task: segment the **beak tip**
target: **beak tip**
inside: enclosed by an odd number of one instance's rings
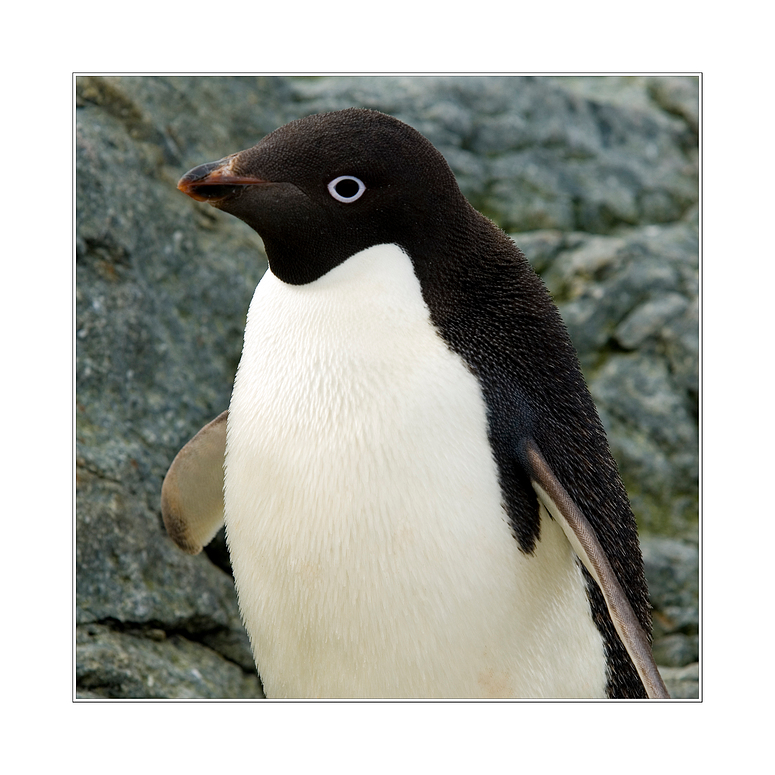
[[[215,162],[209,162],[193,168],[183,175],[178,182],[177,187],[183,193],[198,201],[207,201],[208,197],[202,196],[197,190],[203,186],[208,184],[208,179],[213,180],[213,174],[218,170],[222,169],[223,160]]]
[[[205,201],[205,197],[203,197],[199,194],[196,193],[196,187],[193,185],[194,181],[186,175],[180,179],[177,185],[177,189],[188,196],[198,201]]]
[[[262,179],[233,172],[231,161],[239,154],[234,154],[215,162],[211,162],[200,165],[190,170],[178,181],[177,188],[185,194],[198,201],[205,201],[217,206],[219,202],[230,196],[238,189],[247,186],[265,183]]]

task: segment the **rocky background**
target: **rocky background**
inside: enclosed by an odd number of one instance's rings
[[[159,510],[160,483],[175,453],[198,429],[228,406],[249,299],[266,265],[259,238],[241,222],[180,195],[175,183],[187,169],[252,145],[281,124],[307,114],[351,106],[371,107],[393,114],[420,130],[446,155],[470,201],[512,235],[547,283],[569,327],[638,517],[655,613],[655,654],[674,698],[696,698],[699,692],[698,593],[698,79],[682,77],[80,77],[76,86],[76,697],[81,698],[254,698],[263,696],[239,617],[222,536],[199,557],[186,556],[166,537]]]

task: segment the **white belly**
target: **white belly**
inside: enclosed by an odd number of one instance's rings
[[[606,679],[602,640],[591,619],[582,576],[561,529],[543,512],[540,541],[533,556],[523,555],[510,531],[499,490],[497,470],[488,442],[485,405],[476,378],[435,332],[409,258],[395,245],[378,245],[354,256],[312,284],[291,287],[268,272],[258,286],[249,311],[243,353],[230,406],[225,479],[226,527],[241,609],[268,697],[603,697]]]

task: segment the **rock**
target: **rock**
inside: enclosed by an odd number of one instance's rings
[[[668,322],[686,310],[692,302],[677,293],[668,293],[655,299],[650,299],[636,307],[617,327],[614,335],[619,344],[625,349],[630,350],[635,349],[650,337],[656,336]]]
[[[668,112],[678,116],[685,120],[690,130],[696,135],[699,128],[699,84],[697,78],[663,78],[653,77],[648,79],[647,86],[649,94],[657,105],[663,108]]]
[[[653,613],[653,653],[658,664],[673,668],[677,668],[699,662],[699,566],[697,546],[695,542],[659,537],[645,537],[641,542]]]
[[[695,663],[678,668],[660,667],[660,671],[671,698],[674,699],[699,699],[699,663]]]
[[[699,639],[697,635],[690,636],[680,633],[660,637],[654,645],[652,649],[654,657],[658,664],[673,667],[680,667],[695,662],[699,656]]]
[[[699,569],[698,548],[696,542],[662,537],[644,537],[641,542],[653,614],[653,653],[671,697],[675,699],[697,699],[699,695]]]
[[[76,640],[76,667],[79,688],[78,697],[83,699],[110,698],[134,699],[139,698],[210,699],[263,698],[263,693],[256,672],[247,673],[239,666],[230,663],[208,648],[178,635],[167,638],[139,633],[121,633],[99,625],[89,625],[78,629]]]
[[[609,435],[609,443],[620,468],[641,527],[648,532],[688,533],[696,523],[697,498],[699,477],[699,443],[698,432],[688,397],[676,389],[665,361],[652,355],[631,355],[612,355],[590,380],[590,389]]]
[[[228,406],[249,300],[266,264],[258,237],[240,221],[191,202],[176,190],[176,181],[189,168],[250,146],[284,122],[311,113],[356,105],[384,110],[419,128],[444,153],[473,204],[510,231],[544,277],[560,305],[606,423],[643,530],[683,534],[697,527],[697,204],[696,79],[614,79],[450,77],[409,78],[175,77],[87,77],[76,79],[76,684],[78,697],[257,697],[261,691],[238,612],[223,541],[194,558],[181,554],[165,534],[159,512],[160,483],[175,453],[198,429]],[[673,663],[694,648],[685,606],[665,602],[664,656]]]

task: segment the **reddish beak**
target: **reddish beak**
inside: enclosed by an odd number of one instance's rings
[[[248,176],[239,175],[232,172],[232,163],[236,154],[218,161],[202,164],[187,172],[180,180],[177,186],[179,190],[198,201],[206,201],[214,203],[235,194],[244,186],[261,184],[268,181]]]

